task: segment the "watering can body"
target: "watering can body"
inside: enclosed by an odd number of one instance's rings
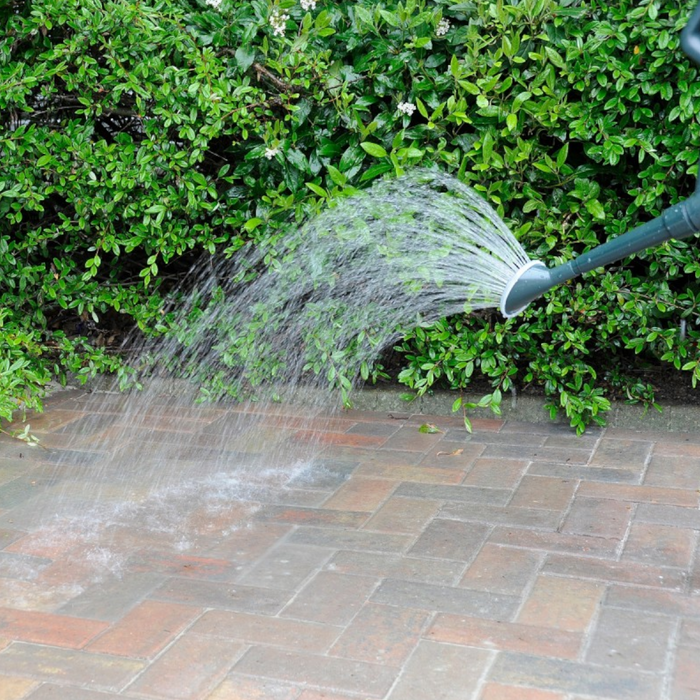
[[[632,254],[672,239],[683,239],[700,231],[700,177],[698,177],[695,193],[689,198],[665,210],[659,217],[601,245],[558,267],[548,268],[541,262],[535,260],[521,268],[509,282],[500,299],[500,310],[505,317],[517,316],[534,300],[553,287],[591,270],[608,265]],[[681,35],[681,44],[687,55],[700,66],[700,5],[697,5]]]

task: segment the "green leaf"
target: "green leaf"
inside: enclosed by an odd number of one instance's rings
[[[559,68],[565,69],[566,65],[560,54],[554,49],[548,46],[545,47],[545,52],[552,63]]]
[[[312,182],[307,182],[305,186],[318,195],[324,198],[328,198],[329,194],[326,190]]]
[[[561,148],[558,152],[556,160],[558,168],[562,168],[566,161],[568,157],[569,145],[567,141]]]
[[[429,434],[443,433],[444,431],[440,430],[439,428],[432,424],[422,424],[418,430],[420,433]]]
[[[363,174],[360,179],[362,183],[373,179],[383,174],[393,170],[393,167],[391,163],[383,162],[385,163],[380,163],[370,166]]]
[[[263,222],[263,220],[259,218],[251,218],[244,224],[244,228],[247,232],[251,232],[261,225]]]
[[[602,220],[606,219],[605,211],[602,205],[598,199],[593,199],[586,202],[585,205],[589,213],[597,219]]]
[[[242,71],[247,71],[254,62],[255,60],[256,52],[254,46],[242,44],[237,49],[235,53],[235,58]]]
[[[338,169],[331,165],[328,165],[327,168],[330,176],[333,182],[338,185],[342,187],[347,183],[347,176],[340,172]]]
[[[371,142],[363,142],[359,144],[368,154],[374,157],[381,158],[389,156],[387,152],[381,145]]]

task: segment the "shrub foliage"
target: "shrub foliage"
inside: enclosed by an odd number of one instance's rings
[[[11,0],[0,8],[0,417],[9,418],[19,402],[37,407],[44,384],[69,372],[84,378],[106,371],[128,374],[112,339],[132,324],[151,334],[168,326],[165,298],[200,254],[233,255],[246,242],[272,241],[332,200],[415,165],[438,167],[467,181],[498,209],[532,256],[551,264],[561,262],[654,216],[692,191],[700,145],[698,72],[679,49],[679,34],[693,7],[675,0],[516,0],[476,2],[333,3],[289,0],[236,2],[97,0]],[[700,265],[693,240],[669,243],[555,289],[518,319],[506,321],[495,312],[447,319],[430,328],[416,328],[399,344],[404,366],[398,379],[420,393],[439,386],[463,389],[482,376],[493,386],[483,403],[497,408],[503,393],[517,386],[542,385],[553,415],[562,410],[578,430],[602,418],[613,394],[652,404],[653,388],[638,370],[665,363],[700,377],[698,313]],[[412,114],[396,109],[401,102],[416,105]]]

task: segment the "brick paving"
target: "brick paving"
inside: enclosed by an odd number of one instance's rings
[[[194,408],[168,397],[136,416],[125,397],[69,392],[50,399],[45,413],[30,421],[43,446],[35,449],[0,435],[0,700],[655,700],[700,700],[700,435],[611,429],[593,430],[579,439],[562,426],[475,419],[473,435],[465,432],[459,418],[273,406]],[[421,433],[421,424],[433,424],[441,432]]]

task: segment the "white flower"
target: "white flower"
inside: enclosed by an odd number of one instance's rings
[[[222,0],[205,0],[207,4],[216,9],[218,9],[221,4]]]
[[[275,9],[270,17],[269,22],[273,29],[273,33],[275,36],[284,37],[286,29],[286,23],[290,18],[288,14],[281,14],[279,10]]]
[[[315,10],[316,8],[316,0],[300,0],[300,4],[302,8],[304,11]]]
[[[397,107],[398,111],[411,117],[417,107],[409,102],[400,102]]]
[[[264,155],[269,161],[279,153],[279,148],[277,147],[268,147],[265,151]]]
[[[437,36],[440,37],[445,36],[449,30],[451,25],[449,20],[443,18],[439,22],[435,31]]]

